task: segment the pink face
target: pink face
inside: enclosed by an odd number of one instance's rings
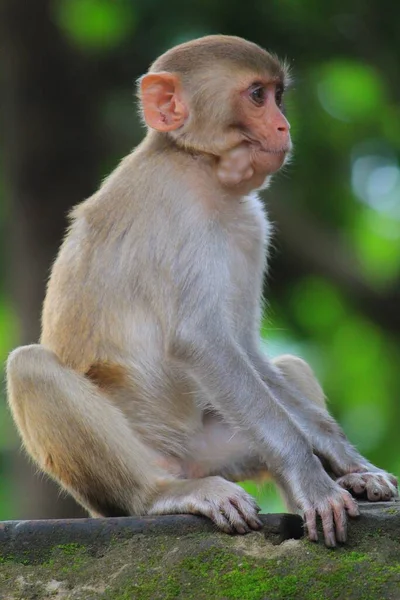
[[[282,111],[283,84],[278,80],[260,78],[247,83],[246,87],[240,91],[236,109],[239,116],[238,126],[242,133],[243,139],[249,143],[254,170],[268,174],[275,172],[282,166],[286,156],[291,149],[290,126]]]

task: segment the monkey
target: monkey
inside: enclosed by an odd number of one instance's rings
[[[370,501],[389,500],[397,495],[397,479],[369,462],[352,446],[326,408],[324,392],[308,364],[296,356],[282,356],[272,361],[261,351],[259,334],[262,311],[262,286],[272,228],[258,193],[287,161],[291,151],[290,126],[283,109],[283,95],[289,83],[289,67],[261,47],[238,37],[213,35],[180,44],[159,56],[137,83],[140,111],[147,130],[143,140],[102,183],[99,190],[72,210],[70,225],[51,272],[43,308],[41,342],[15,349],[7,360],[8,403],[27,452],[45,473],[54,479],[95,517],[189,513],[207,516],[222,532],[243,534],[262,527],[256,502],[237,482],[268,472],[283,494],[289,510],[303,514],[309,539],[318,541],[317,520],[321,519],[325,544],[330,547],[347,539],[347,518],[359,515],[356,497],[365,493]]]

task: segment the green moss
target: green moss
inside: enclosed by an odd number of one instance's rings
[[[189,600],[207,600],[223,598],[227,600],[264,600],[322,600],[343,598],[344,589],[348,599],[369,600],[372,592],[382,597],[386,583],[400,573],[400,565],[390,567],[382,563],[377,563],[367,554],[354,551],[340,550],[334,553],[322,552],[320,547],[308,557],[304,555],[271,559],[267,556],[262,563],[220,548],[211,548],[178,561],[172,569],[168,569],[167,577],[161,572],[155,573],[140,569],[134,583],[130,582],[114,596],[115,600],[154,600],[160,598],[167,600],[178,598]]]
[[[342,564],[352,563],[357,562],[363,561],[368,559],[368,555],[364,553],[362,553],[354,551],[348,551],[340,554],[338,558]]]
[[[63,553],[70,556],[72,555],[76,555],[76,553],[86,549],[86,547],[82,545],[75,543],[71,543],[69,544],[56,545],[58,546],[54,547],[62,551]]]
[[[373,598],[395,597],[400,586],[400,548],[397,540],[386,534],[379,541],[364,537],[353,547],[341,547],[331,552],[319,544],[313,544],[306,541],[290,541],[278,547],[267,541],[261,533],[243,537],[229,537],[210,533],[206,534],[177,537],[169,535],[151,536],[134,536],[130,539],[118,540],[107,546],[86,547],[76,543],[59,545],[49,548],[48,560],[41,564],[21,564],[21,556],[15,563],[10,556],[0,558],[0,595],[15,600],[19,597],[32,597],[33,591],[38,599],[47,597],[46,584],[51,581],[59,583],[61,591],[79,597],[91,597],[87,591],[91,586],[100,590],[95,592],[97,600],[339,600],[369,600]],[[16,582],[21,578],[26,581],[30,591],[18,596]]]
[[[398,509],[393,507],[394,508],[388,508],[384,510],[385,513],[391,515],[396,515],[400,512],[399,511]]]
[[[48,567],[52,567],[55,563],[54,554],[63,555],[73,558],[74,563],[77,557],[82,557],[82,555],[86,550],[85,546],[75,543],[54,546],[53,548],[43,548],[40,546],[32,546],[25,550],[17,550],[17,554],[0,554],[0,565],[6,563],[12,562],[24,565],[42,564]]]

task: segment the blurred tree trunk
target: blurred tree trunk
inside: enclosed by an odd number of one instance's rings
[[[9,232],[10,264],[10,285],[21,326],[20,344],[36,343],[39,336],[41,307],[50,266],[57,252],[66,224],[66,215],[71,206],[93,192],[96,182],[96,169],[99,159],[98,146],[93,127],[93,116],[96,110],[97,98],[88,65],[67,43],[51,18],[51,0],[0,0],[0,58],[3,81],[2,89],[4,166],[6,193],[11,218]],[[52,518],[83,515],[83,511],[69,498],[61,498],[57,486],[35,473],[35,469],[19,454],[14,461],[15,482],[20,503],[16,512],[20,518]]]

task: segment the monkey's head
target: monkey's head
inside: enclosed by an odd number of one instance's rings
[[[218,157],[241,145],[249,146],[253,170],[268,175],[281,168],[291,147],[290,126],[283,113],[282,97],[289,78],[286,65],[257,45],[237,37],[215,35],[205,37],[176,46],[157,59],[150,68],[148,73],[139,80],[139,94],[143,118],[148,127],[174,139],[176,144],[193,152],[204,152]]]

